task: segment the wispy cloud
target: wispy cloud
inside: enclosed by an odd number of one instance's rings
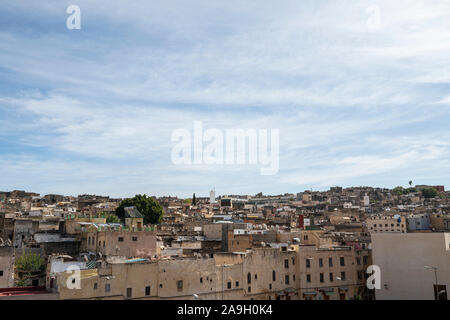
[[[42,192],[78,193],[87,192],[106,193],[119,196],[140,192],[187,195],[198,190],[205,192],[214,186],[219,193],[295,192],[307,187],[323,188],[336,184],[382,184],[390,187],[415,176],[445,184],[450,178],[442,169],[448,166],[448,133],[446,121],[449,115],[450,6],[448,1],[339,1],[282,1],[277,3],[254,1],[175,1],[163,2],[135,1],[128,3],[104,1],[80,0],[78,4],[82,11],[82,30],[70,31],[65,28],[67,1],[25,2],[3,3],[0,15],[0,160],[2,166],[0,189],[22,188]],[[179,128],[192,129],[193,120],[202,120],[206,126],[224,130],[230,127],[280,129],[280,172],[275,177],[262,177],[255,166],[175,167],[170,160],[172,130]],[[367,28],[367,7],[377,4],[380,14],[380,28],[374,31]]]

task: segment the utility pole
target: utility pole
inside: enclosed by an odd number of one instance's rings
[[[434,266],[424,266],[425,269],[433,270],[435,275],[435,296],[436,294],[435,299],[438,300],[439,300],[439,296],[440,294],[438,290],[438,285],[437,270],[438,268]]]

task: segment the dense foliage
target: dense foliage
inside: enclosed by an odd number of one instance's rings
[[[144,194],[145,195],[137,195],[132,198],[124,199],[116,210],[116,214],[120,219],[124,219],[125,214],[124,207],[135,206],[139,212],[143,215],[144,219],[144,224],[155,224],[161,222],[163,215],[163,211],[162,207],[157,200]]]

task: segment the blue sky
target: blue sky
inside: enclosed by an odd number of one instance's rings
[[[42,193],[76,194],[89,193],[124,197],[139,193],[158,195],[203,196],[214,186],[218,194],[274,194],[302,191],[306,189],[324,190],[334,185],[349,186],[368,185],[386,187],[405,185],[411,179],[418,184],[450,184],[449,120],[450,108],[450,1],[407,1],[234,1],[102,1],[98,0],[46,1],[6,1],[0,0],[0,190],[23,189]],[[261,176],[259,166],[176,166],[171,162],[172,132],[178,128],[193,129],[193,120],[202,120],[204,128],[280,129],[280,167],[277,175]],[[81,30],[66,29],[67,6],[77,4],[81,10]],[[369,28],[370,6],[379,8],[380,28]]]

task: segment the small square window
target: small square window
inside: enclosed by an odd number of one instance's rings
[[[119,242],[123,242],[124,240],[124,238],[123,237],[119,237],[118,240]]]
[[[179,280],[178,282],[177,280],[177,289],[178,291],[182,291],[183,289],[183,280]]]
[[[132,239],[132,241],[136,241],[139,239],[135,236],[133,236]]]

